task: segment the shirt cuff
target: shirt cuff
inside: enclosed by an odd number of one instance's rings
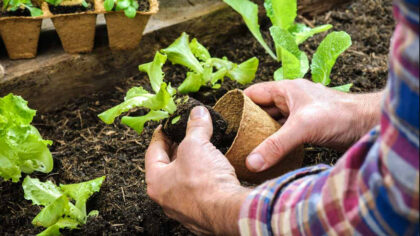
[[[296,181],[311,175],[316,175],[331,168],[329,165],[317,165],[317,166],[302,168],[284,175],[276,179],[268,181],[251,192],[242,206],[240,215],[239,224],[241,235],[256,235],[260,236],[264,235],[272,235],[271,222],[271,213],[277,198],[282,192],[282,190],[290,184]]]

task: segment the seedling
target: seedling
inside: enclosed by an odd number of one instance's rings
[[[129,18],[135,18],[137,11],[139,8],[139,4],[137,0],[105,0],[104,5],[106,11],[111,11],[115,9],[115,11],[124,11],[125,15]]]
[[[100,213],[96,210],[92,211],[87,214],[86,207],[87,200],[96,192],[99,192],[103,182],[105,180],[105,176],[86,182],[76,184],[60,185],[59,187],[50,181],[42,182],[38,179],[27,176],[23,182],[24,197],[28,200],[31,200],[34,205],[38,205],[44,207],[38,215],[33,219],[32,224],[39,227],[45,227],[47,229],[37,235],[44,236],[49,236],[60,235],[60,229],[76,229],[81,225],[85,225],[89,216],[96,216]]]
[[[86,8],[88,8],[90,5],[85,1],[87,0],[46,0],[44,1],[54,6],[60,6],[58,5],[69,6],[73,6],[80,5]]]
[[[21,177],[21,173],[31,174],[35,171],[46,173],[52,172],[53,166],[53,160],[47,145],[52,145],[52,141],[44,140],[38,131],[31,123],[36,113],[36,111],[29,108],[26,101],[21,97],[10,94],[0,99],[0,177],[7,181],[11,179],[14,182],[18,182]]]
[[[141,87],[136,87],[129,90],[123,103],[100,114],[99,118],[107,124],[112,124],[118,116],[135,108],[144,108],[150,110],[148,114],[138,117],[132,117],[126,116],[122,118],[122,123],[132,128],[141,134],[144,128],[145,123],[152,121],[161,121],[167,119],[165,129],[172,129],[167,126],[174,125],[179,125],[186,126],[185,119],[188,120],[189,111],[195,106],[202,104],[195,100],[183,95],[199,91],[201,87],[208,86],[216,89],[220,88],[225,76],[242,84],[250,83],[254,79],[258,66],[258,59],[253,58],[239,65],[229,61],[225,58],[221,59],[217,58],[211,58],[209,51],[194,38],[190,43],[188,34],[184,33],[174,43],[167,48],[157,52],[152,62],[139,66],[139,70],[147,73],[154,93],[150,93]],[[164,75],[162,68],[168,59],[174,64],[183,65],[189,69],[185,80],[178,89],[179,96],[176,89],[164,82]],[[211,111],[214,123],[223,120],[221,116]],[[217,126],[223,134],[226,129],[226,124]],[[185,127],[178,129],[185,134]],[[182,140],[183,137],[179,138],[175,137],[175,141]],[[174,132],[166,132],[170,134]]]
[[[32,4],[31,0],[4,0],[3,3],[2,11],[5,11],[14,12],[20,9],[28,9],[32,17],[36,17],[44,15],[43,14],[42,10],[36,7]]]
[[[273,59],[282,62],[282,67],[277,70],[274,75],[274,79],[278,81],[286,79],[292,79],[303,78],[311,68],[313,81],[328,86],[331,81],[329,77],[338,56],[351,46],[351,38],[346,32],[333,32],[323,41],[314,56],[311,67],[310,67],[308,57],[305,53],[299,49],[299,45],[303,43],[310,38],[317,34],[330,30],[333,26],[328,24],[312,28],[300,23],[295,23],[295,19],[297,15],[297,0],[265,0],[265,6],[267,14],[273,25],[270,29],[270,33],[273,39],[275,46],[275,52],[270,48],[263,38],[260,30],[260,26],[258,22],[258,5],[248,0],[223,0],[242,16],[247,26],[256,39]],[[349,91],[352,85],[347,85],[334,88],[343,91]]]

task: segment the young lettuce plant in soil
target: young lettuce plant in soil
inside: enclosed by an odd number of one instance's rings
[[[149,3],[148,1],[128,0],[105,0],[104,5],[105,10],[109,12],[114,10],[115,11],[124,11],[125,15],[129,18],[135,18],[137,11],[141,8],[149,9]]]
[[[105,180],[105,176],[89,181],[76,184],[61,185],[57,186],[50,181],[42,182],[38,179],[27,176],[22,183],[25,199],[30,200],[35,205],[43,206],[44,207],[38,215],[33,219],[32,223],[34,226],[47,228],[38,235],[40,236],[60,236],[60,229],[67,229],[69,230],[76,229],[81,225],[85,225],[89,216],[96,216],[100,213],[96,210],[87,213],[86,206],[87,201],[94,193],[99,192],[103,182]]]
[[[36,17],[41,16],[43,15],[43,11],[35,4],[30,0],[2,0],[4,1],[0,1],[1,12],[0,13],[0,17],[13,16],[29,16]]]
[[[52,171],[53,167],[53,158],[47,146],[52,145],[52,141],[44,140],[38,131],[31,123],[36,113],[36,111],[29,108],[26,101],[21,97],[10,94],[0,99],[0,177],[7,181],[11,179],[14,183],[20,180],[22,173],[30,174],[36,171],[44,173],[48,173]]]
[[[321,44],[313,56],[312,64],[310,67],[308,57],[305,52],[299,50],[299,45],[303,43],[308,39],[319,33],[330,30],[333,26],[328,24],[312,28],[300,23],[294,23],[297,16],[297,0],[265,0],[264,4],[267,14],[273,25],[270,29],[270,33],[273,39],[275,46],[275,52],[270,48],[263,38],[260,30],[260,26],[258,22],[258,5],[248,0],[223,0],[242,16],[247,26],[256,39],[273,59],[282,62],[282,67],[277,70],[274,74],[274,79],[278,81],[286,79],[291,79],[304,78],[311,67],[312,77],[312,81],[328,86],[331,81],[330,77],[331,71],[338,57],[352,45],[351,38],[346,32],[334,32],[328,35],[326,39]],[[351,84],[333,88],[338,90],[348,92],[353,84]]]
[[[135,108],[150,109],[149,113],[143,116],[137,117],[124,116],[120,122],[136,130],[141,135],[145,124],[149,121],[163,121],[164,125],[163,130],[174,142],[180,143],[185,137],[187,123],[190,112],[194,107],[202,105],[202,103],[185,95],[185,94],[197,92],[204,86],[210,87],[216,89],[220,88],[223,81],[227,77],[242,84],[247,84],[253,81],[259,64],[258,59],[253,58],[239,65],[229,61],[225,58],[212,58],[208,50],[195,39],[190,42],[188,34],[184,33],[174,43],[167,48],[157,52],[152,62],[139,66],[139,70],[148,74],[152,88],[155,93],[150,93],[141,87],[136,87],[129,90],[123,103],[106,111],[99,115],[100,119],[108,124],[112,124],[118,116]],[[227,150],[225,145],[232,142],[236,134],[226,134],[228,124],[222,117],[210,107],[206,106],[210,111],[215,129],[211,142],[216,146],[223,150]],[[184,81],[177,90],[164,82],[164,75],[162,68],[168,59],[174,64],[178,64],[187,67],[189,70]]]
[[[94,4],[92,0],[87,0],[89,1],[83,0],[46,0],[44,1],[48,3],[50,11],[54,14],[64,14],[80,12],[84,12],[88,10],[93,10],[93,6]]]

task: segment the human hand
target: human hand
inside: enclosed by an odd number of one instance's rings
[[[307,80],[301,79],[299,80],[261,83],[248,88],[245,92],[255,103],[261,106],[276,119],[287,118],[282,128],[256,148],[247,159],[247,166],[251,171],[258,172],[265,170],[279,162],[281,158],[300,145],[308,143],[344,150],[352,145],[371,129],[379,123],[382,93],[356,95],[339,92],[319,84],[313,83]]]
[[[179,147],[174,147],[170,141],[166,138],[160,127],[156,130],[146,155],[146,178],[148,195],[159,204],[170,218],[177,220],[193,232],[199,234],[239,235],[238,222],[241,205],[250,191],[241,186],[235,174],[235,170],[223,154],[213,146],[210,140],[213,130],[210,114],[205,107],[197,107],[192,110],[188,125],[186,137]]]

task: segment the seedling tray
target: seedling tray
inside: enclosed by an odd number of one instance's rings
[[[94,0],[94,10],[79,13],[63,14],[52,14],[46,1],[42,4],[43,16],[37,17],[0,17],[0,34],[6,47],[8,54],[11,59],[26,59],[36,57],[41,28],[42,20],[50,18],[54,24],[64,49],[68,53],[87,53],[91,52],[94,46],[94,42],[96,25],[96,19],[98,14],[105,14],[107,24],[109,41],[111,49],[116,50],[130,50],[139,46],[144,30],[151,16],[155,14],[159,11],[159,4],[157,0],[149,0],[150,4],[150,8],[148,12],[138,11],[136,17],[133,19],[126,18],[123,12],[106,12],[103,6],[103,0]]]

